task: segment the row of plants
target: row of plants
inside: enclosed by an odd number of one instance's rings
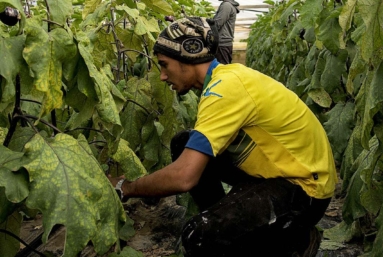
[[[300,97],[313,111],[321,121],[328,135],[342,181],[342,195],[344,202],[342,211],[343,221],[337,226],[324,232],[324,236],[340,244],[356,240],[363,244],[365,256],[383,256],[383,176],[383,12],[383,2],[379,0],[350,0],[346,1],[330,0],[292,0],[278,2],[264,1],[273,6],[267,14],[258,17],[257,21],[252,25],[247,48],[246,65],[267,74],[283,83]]]
[[[56,226],[66,226],[65,252],[62,256],[77,256],[90,242],[99,255],[114,251],[111,256],[143,256],[128,246],[121,253],[120,240],[128,240],[134,233],[133,222],[125,213],[123,207],[106,175],[118,176],[124,174],[130,181],[157,170],[170,162],[169,144],[173,135],[180,130],[193,126],[196,112],[197,97],[194,91],[179,97],[159,78],[159,67],[151,51],[158,33],[168,24],[164,16],[181,17],[185,15],[211,16],[214,10],[207,1],[196,3],[191,0],[166,1],[162,0],[76,0],[40,0],[36,1],[0,0],[0,136],[0,240],[0,256],[13,257],[20,249],[19,235],[23,220],[42,213],[44,234],[41,241],[47,242],[49,236]]]

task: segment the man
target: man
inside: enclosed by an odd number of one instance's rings
[[[219,35],[219,47],[217,52],[216,57],[219,62],[223,64],[228,64],[232,62],[233,43],[235,27],[236,17],[237,13],[239,13],[239,3],[233,0],[219,0],[222,1],[213,19],[215,22],[218,29]]]
[[[183,94],[194,88],[202,90],[195,129],[181,132],[174,137],[171,143],[172,163],[160,170],[131,182],[118,178],[110,178],[111,184],[121,189],[124,199],[131,197],[167,196],[184,192],[190,192],[201,212],[186,223],[182,235],[182,242],[186,256],[314,256],[320,244],[320,235],[314,226],[323,215],[333,195],[336,181],[336,173],[331,149],[324,130],[314,114],[295,94],[278,82],[263,74],[239,64],[222,65],[214,58],[218,43],[214,21],[196,17],[180,19],[174,22],[159,35],[154,47],[161,69],[160,79],[167,82],[178,94]],[[227,183],[233,187],[226,196],[221,182]]]

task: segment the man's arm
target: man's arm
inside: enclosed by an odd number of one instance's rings
[[[151,197],[155,196],[162,197],[172,195],[179,193],[187,192],[197,184],[201,176],[203,171],[209,160],[209,156],[194,150],[186,148],[176,161],[165,167],[149,175],[140,178],[132,182],[125,181],[122,187],[124,193],[124,197]],[[115,186],[119,178],[110,178],[112,185]]]

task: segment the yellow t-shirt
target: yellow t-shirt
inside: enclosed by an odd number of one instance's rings
[[[197,120],[194,130],[186,147],[214,156],[229,151],[232,162],[242,170],[253,176],[267,178],[283,177],[295,184],[300,185],[309,196],[321,199],[333,196],[334,191],[337,180],[336,171],[331,148],[326,133],[317,118],[297,95],[275,80],[257,71],[238,64],[222,65],[213,60],[208,72],[198,108]]]

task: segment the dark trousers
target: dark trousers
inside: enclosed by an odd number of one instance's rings
[[[291,256],[294,252],[302,253],[309,244],[309,232],[322,217],[331,199],[317,199],[309,197],[300,187],[282,178],[267,179],[255,178],[247,174],[230,163],[228,157],[223,154],[211,159],[203,173],[198,185],[189,192],[199,207],[201,212],[192,218],[185,224],[182,234],[182,243],[185,250],[185,256],[211,257],[216,256],[261,256],[274,257]],[[189,132],[185,131],[176,135],[171,142],[171,150],[173,160],[177,159],[182,152],[189,137]],[[221,181],[233,186],[226,196]]]
[[[218,46],[217,52],[215,56],[218,62],[219,62],[222,64],[230,64],[232,60],[233,46],[220,46],[219,48]]]

